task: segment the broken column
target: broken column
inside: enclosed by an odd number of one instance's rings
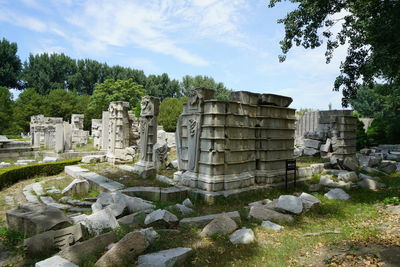
[[[102,114],[102,133],[100,143],[100,149],[107,152],[109,140],[109,119],[110,115],[108,111],[103,111]]]
[[[132,156],[128,154],[126,148],[130,147],[129,146],[130,129],[128,112],[129,108],[129,103],[122,101],[114,101],[110,103],[109,108],[108,147],[107,152],[107,160],[112,163],[120,163],[129,161],[134,160]]]
[[[88,135],[89,135],[88,131],[84,131],[83,129],[84,115],[82,114],[72,114],[71,118],[72,132],[72,142],[73,144],[82,145],[86,145],[88,141]]]
[[[159,111],[159,106],[160,102],[159,98],[154,97],[150,96],[146,96],[142,98],[141,104],[140,131],[140,140],[139,144],[140,150],[140,161],[135,164],[135,171],[141,176],[145,178],[150,176],[155,175],[156,169],[153,157],[153,148],[157,141],[157,118]]]
[[[102,119],[92,119],[92,123],[91,128],[92,130],[91,134],[93,138],[93,146],[98,149],[100,149],[101,144],[102,126]]]

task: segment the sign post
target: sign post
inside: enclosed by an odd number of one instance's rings
[[[287,191],[288,189],[288,171],[294,171],[294,187],[296,187],[297,169],[296,165],[296,161],[295,159],[293,160],[286,160],[286,166],[285,187]]]

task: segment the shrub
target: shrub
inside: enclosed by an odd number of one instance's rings
[[[12,184],[20,180],[22,180],[36,176],[41,175],[48,176],[55,175],[62,172],[65,166],[72,165],[79,163],[82,159],[71,159],[69,160],[59,161],[57,162],[41,163],[24,166],[16,166],[0,169],[0,189],[4,187]]]
[[[183,105],[186,101],[188,99],[184,98],[166,98],[160,103],[159,121],[158,123],[163,126],[164,130],[168,132],[175,132],[178,119],[183,110]]]

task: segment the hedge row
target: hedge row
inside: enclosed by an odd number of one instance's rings
[[[0,189],[4,187],[12,184],[18,182],[16,181],[27,179],[36,176],[49,176],[58,174],[63,171],[65,166],[72,165],[79,163],[82,159],[70,159],[68,160],[45,163],[41,163],[23,166],[17,166],[4,168],[0,169]]]

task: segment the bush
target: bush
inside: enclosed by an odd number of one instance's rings
[[[158,123],[163,126],[164,130],[168,132],[175,132],[178,119],[183,110],[183,104],[186,102],[187,98],[166,98],[160,103],[159,121]]]
[[[357,150],[371,146],[370,145],[368,136],[364,129],[364,123],[358,119],[357,119],[356,140],[356,144]]]
[[[58,174],[63,171],[65,166],[72,165],[79,163],[82,159],[69,159],[71,160],[59,161],[57,162],[41,163],[24,166],[17,166],[0,169],[0,189],[4,187],[12,184],[20,180],[28,179],[29,178],[40,175],[45,176],[49,176]]]

